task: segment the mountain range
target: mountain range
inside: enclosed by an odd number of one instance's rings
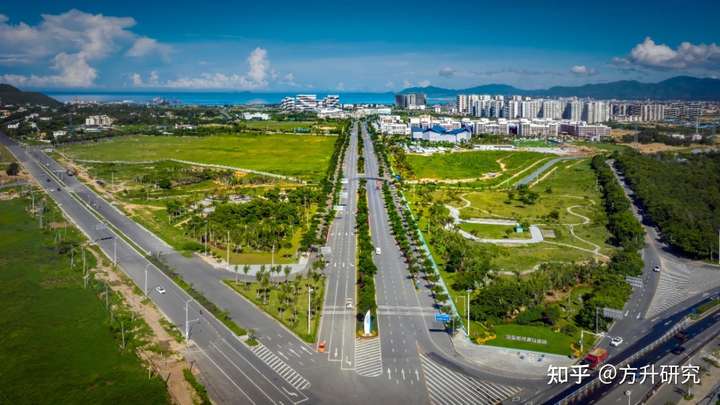
[[[633,80],[629,80],[574,86],[557,86],[546,89],[526,90],[503,84],[491,84],[472,87],[464,89],[449,89],[431,86],[425,87],[415,87],[404,89],[399,93],[423,93],[432,99],[452,98],[459,94],[519,95],[541,97],[589,97],[597,99],[613,99],[636,100],[648,99],[667,100],[720,100],[720,80],[709,78],[699,78],[687,76],[678,76],[656,83],[645,83]]]
[[[36,92],[30,92],[22,91],[10,85],[0,83],[0,105],[14,104],[15,105],[29,103],[39,105],[45,105],[53,107],[61,104],[60,102],[44,94]]]

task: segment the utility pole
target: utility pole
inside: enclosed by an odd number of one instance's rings
[[[311,327],[311,294],[313,291],[313,289],[312,288],[308,288],[308,331],[308,335],[310,335]]]
[[[117,268],[117,239],[115,236],[113,239],[113,253],[114,253],[113,257],[114,267]]]

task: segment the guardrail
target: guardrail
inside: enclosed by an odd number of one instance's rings
[[[672,328],[656,340],[622,361],[613,365],[618,368],[626,366],[673,338],[676,333],[686,327],[689,322],[689,317],[686,316]],[[556,402],[556,404],[565,405],[580,403],[586,398],[594,393],[604,383],[600,382],[599,374],[580,388]]]

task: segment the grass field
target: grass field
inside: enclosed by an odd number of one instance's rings
[[[4,309],[0,315],[0,330],[4,330],[0,352],[0,374],[3,379],[0,389],[0,402],[11,404],[34,404],[39,403],[80,404],[138,403],[159,404],[170,403],[163,382],[157,378],[148,380],[146,371],[133,352],[122,351],[108,324],[108,313],[92,289],[83,289],[80,272],[71,270],[68,255],[58,255],[53,247],[54,232],[39,230],[37,223],[24,210],[27,203],[20,199],[0,202],[0,243],[3,247],[0,251],[0,306]],[[78,237],[74,229],[67,229],[67,238]]]
[[[283,282],[274,286],[270,285],[270,294],[265,305],[263,299],[257,292],[260,285],[256,282],[250,283],[237,282],[230,280],[225,281],[227,285],[286,326],[302,339],[308,342],[316,342],[320,316],[319,312],[315,311],[310,324],[310,333],[308,333],[308,320],[307,316],[308,306],[308,285],[313,290],[311,299],[314,303],[314,308],[319,308],[322,304],[325,280],[321,278],[316,281],[312,279],[302,279],[295,290],[291,287],[294,281],[289,282],[287,295],[293,303],[281,305],[281,288],[285,286]],[[296,316],[293,320],[291,314],[294,307]],[[281,312],[279,308],[285,308]]]
[[[479,178],[491,173],[510,175],[537,161],[552,155],[530,152],[484,151],[435,154],[428,156],[408,154],[407,160],[417,178],[426,179],[466,179]]]
[[[75,144],[62,147],[61,151],[73,158],[106,161],[120,160],[125,161],[151,161],[171,158],[209,164],[217,164],[293,176],[316,181],[325,173],[333,148],[335,137],[290,135],[248,135],[239,136],[223,135],[202,137],[160,136],[124,136],[94,143]]]
[[[14,162],[15,160],[14,156],[7,150],[5,146],[1,145],[0,146],[0,163],[7,163]]]

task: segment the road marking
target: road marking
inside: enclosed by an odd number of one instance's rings
[[[431,403],[435,405],[478,404],[496,404],[518,393],[521,388],[486,382],[442,366],[431,360],[427,356],[420,354],[421,362]]]
[[[255,404],[255,401],[247,395],[247,393],[239,386],[235,382],[213,359],[209,357],[207,353],[201,348],[197,345],[197,349],[216,367],[231,383],[234,386],[252,403]]]
[[[290,384],[290,385],[299,390],[303,390],[310,387],[310,382],[301,375],[271,351],[267,347],[260,343],[251,349],[257,356],[261,360],[266,364]]]

